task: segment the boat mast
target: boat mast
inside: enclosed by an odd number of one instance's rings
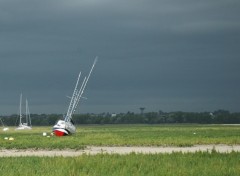
[[[26,98],[26,121],[29,127],[30,125],[31,127],[31,121],[29,108],[28,104],[28,100]]]
[[[79,81],[81,75],[81,71],[78,76],[76,84],[72,95],[70,103],[68,109],[65,119],[65,121],[69,121],[69,120],[71,117],[71,110],[73,107],[74,103],[77,93],[77,89]]]
[[[21,108],[22,100],[22,92],[20,95],[20,115],[19,113],[20,118],[19,125],[23,124],[22,123],[22,120],[21,122],[22,118],[22,114],[21,110],[22,106]]]
[[[68,109],[66,116],[64,120],[66,121],[70,121],[71,117],[72,119],[72,114],[74,113],[77,106],[79,102],[80,98],[83,98],[82,95],[86,86],[90,76],[91,76],[92,71],[97,61],[97,57],[96,57],[89,73],[87,77],[84,77],[83,81],[78,91],[78,85],[81,74],[81,71],[78,76],[78,77],[73,94],[71,98],[71,99]]]
[[[96,57],[93,64],[91,69],[87,77],[84,78],[83,82],[79,91],[77,95],[76,100],[74,106],[74,108],[72,110],[71,114],[72,114],[74,113],[77,106],[79,102],[80,98],[83,98],[82,95],[84,91],[88,81],[90,77],[94,67],[97,61],[97,57]]]

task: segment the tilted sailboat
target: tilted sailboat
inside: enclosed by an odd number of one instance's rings
[[[97,61],[97,57],[96,57],[89,73],[87,77],[84,77],[84,78],[81,85],[79,86],[78,86],[81,75],[81,72],[79,73],[75,87],[71,99],[66,116],[65,116],[64,120],[59,120],[53,127],[53,131],[56,136],[61,136],[73,134],[76,132],[76,127],[74,126],[74,122],[72,121],[72,117],[79,102],[80,98],[84,98],[82,95],[86,86],[93,69]]]
[[[28,129],[28,130],[32,129],[31,124],[30,112],[29,110],[27,98],[26,101],[26,112],[25,117],[26,115],[26,120],[27,121],[23,122],[22,111],[22,93],[20,96],[20,103],[19,118],[19,126],[14,130],[23,130]]]

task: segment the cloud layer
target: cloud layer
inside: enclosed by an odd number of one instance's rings
[[[87,86],[85,94],[88,99],[83,101],[78,112],[121,112],[132,111],[139,112],[139,107],[145,106],[148,111],[173,111],[177,110],[188,111],[210,111],[222,108],[232,111],[238,111],[240,100],[240,71],[238,67],[240,63],[240,32],[239,13],[240,2],[236,0],[191,1],[187,0],[180,1],[174,0],[133,0],[129,1],[103,0],[72,0],[68,1],[58,0],[45,0],[41,1],[33,0],[2,0],[0,4],[0,83],[1,87],[0,98],[0,114],[17,113],[19,95],[22,91],[28,98],[33,113],[65,113],[69,101],[65,95],[71,95],[77,75],[80,70],[87,74],[95,57],[99,55],[99,61]]]

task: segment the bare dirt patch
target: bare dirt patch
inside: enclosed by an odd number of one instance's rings
[[[83,150],[73,150],[69,149],[61,150],[30,150],[32,149],[26,150],[15,150],[17,149],[6,150],[4,149],[0,150],[0,157],[6,157],[33,156],[47,156],[52,157],[56,156],[71,157],[79,156],[85,154],[94,155],[102,153],[115,154],[128,154],[133,152],[138,153],[151,154],[164,153],[181,152],[185,153],[190,152],[194,152],[201,151],[210,152],[214,150],[221,153],[228,153],[233,151],[240,152],[240,145],[232,145],[234,146],[226,145],[195,145],[197,146],[187,147],[103,147],[105,146],[100,147],[90,146]]]

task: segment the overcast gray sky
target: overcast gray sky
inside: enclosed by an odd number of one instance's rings
[[[115,113],[131,111],[138,112],[140,107],[145,107],[147,111],[213,111],[219,109],[224,109],[239,113],[240,101],[240,0],[234,0],[131,0],[12,0],[0,0],[0,115],[18,113],[19,99],[21,91],[28,100],[31,113],[66,113],[69,100],[66,96],[72,95],[72,93],[77,76],[80,70],[87,75],[95,57],[100,57],[83,95],[89,99],[81,101],[77,113],[92,112],[96,113],[105,112]]]

